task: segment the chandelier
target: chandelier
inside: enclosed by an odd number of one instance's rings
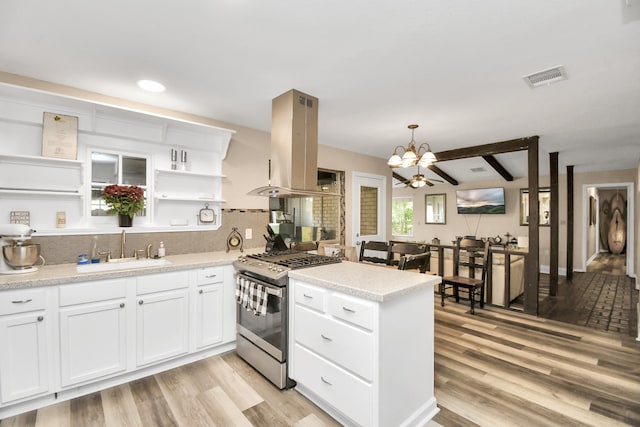
[[[411,129],[412,135],[411,139],[407,147],[397,146],[387,163],[389,167],[394,168],[400,167],[405,168],[418,165],[419,166],[426,167],[437,160],[428,143],[422,143],[416,150],[416,144],[414,140],[414,132],[418,125],[416,124],[412,124],[407,127]]]

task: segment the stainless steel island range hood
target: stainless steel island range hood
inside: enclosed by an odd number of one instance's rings
[[[269,177],[269,185],[257,188],[249,192],[248,195],[275,197],[292,197],[341,196],[337,193],[320,191],[317,184],[318,132],[318,99],[294,89],[272,99],[271,155]]]

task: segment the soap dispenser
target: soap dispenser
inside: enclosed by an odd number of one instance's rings
[[[165,256],[165,247],[163,241],[161,241],[158,250],[158,257],[161,258]]]

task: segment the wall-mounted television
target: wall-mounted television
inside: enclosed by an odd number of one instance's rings
[[[500,187],[494,188],[456,190],[456,202],[458,214],[505,214],[505,207],[504,188]]]

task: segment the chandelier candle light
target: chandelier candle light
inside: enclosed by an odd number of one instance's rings
[[[389,167],[394,168],[400,167],[405,168],[418,165],[419,166],[426,167],[437,160],[428,143],[422,143],[416,150],[416,145],[414,139],[414,132],[418,125],[416,124],[412,124],[407,126],[412,132],[411,140],[406,148],[401,146],[397,146],[387,163]],[[404,151],[401,157],[399,153],[399,150]]]

